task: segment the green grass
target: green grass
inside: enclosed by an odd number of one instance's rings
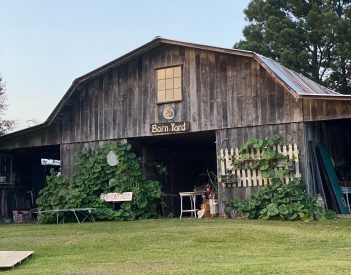
[[[0,250],[35,250],[35,255],[23,264],[8,272],[10,274],[137,274],[145,273],[156,274],[270,274],[274,273],[291,274],[349,274],[351,267],[351,219],[340,219],[331,221],[306,223],[302,222],[256,221],[248,220],[240,221],[220,219],[197,219],[173,220],[155,220],[128,222],[104,222],[77,224],[51,225],[22,224],[18,225],[0,225]]]

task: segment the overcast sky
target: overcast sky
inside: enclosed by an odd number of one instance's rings
[[[17,120],[18,124],[18,129],[27,127],[27,120],[36,119],[43,123],[67,90],[74,79],[148,42],[157,36],[189,42],[232,48],[233,44],[242,38],[242,29],[246,23],[243,12],[250,0],[181,0],[177,1],[165,0],[130,0],[126,1],[106,0],[93,1],[89,0],[0,0],[0,73],[7,83],[8,107],[6,118]]]

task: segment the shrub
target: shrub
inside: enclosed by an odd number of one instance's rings
[[[329,217],[333,216],[330,212],[325,210],[316,200],[316,199],[308,195],[304,188],[300,179],[295,179],[286,184],[282,183],[282,181],[278,179],[274,179],[270,185],[262,187],[259,191],[253,194],[247,201],[243,200],[234,200],[233,205],[243,216],[252,219],[270,219],[293,220],[302,220],[306,221],[317,220],[324,220]]]
[[[149,218],[156,215],[154,204],[156,199],[160,198],[161,190],[159,182],[148,180],[144,177],[140,164],[135,154],[131,152],[131,147],[129,144],[109,143],[95,150],[90,148],[84,148],[77,154],[76,171],[71,177],[66,178],[52,170],[51,175],[47,177],[47,186],[39,192],[40,197],[36,200],[40,210],[46,210],[58,208],[80,208],[91,207],[96,208],[95,213],[98,219],[105,220],[131,220],[145,218]],[[133,192],[133,200],[122,203],[120,209],[113,211],[112,207],[112,203],[103,202],[100,198],[100,194],[111,192]],[[112,150],[117,156],[119,162],[117,166],[109,166],[106,160],[106,155]]]

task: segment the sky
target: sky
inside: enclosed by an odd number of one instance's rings
[[[17,130],[33,125],[29,120],[45,121],[68,89],[74,79],[95,69],[148,42],[157,36],[182,41],[228,48],[232,48],[235,42],[243,38],[242,31],[247,23],[243,12],[250,0],[146,0],[98,0],[0,0],[0,73],[5,81],[7,89],[8,107],[4,117],[17,122]]]

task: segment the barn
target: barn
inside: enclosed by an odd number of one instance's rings
[[[202,183],[200,175],[209,170],[216,172],[219,180],[219,200],[223,202],[225,192],[241,197],[247,197],[262,185],[257,183],[229,187],[221,183],[225,172],[221,158],[224,149],[237,148],[249,138],[271,136],[279,133],[283,144],[294,144],[299,172],[309,190],[311,177],[308,167],[308,140],[326,143],[335,163],[347,168],[351,165],[351,96],[339,94],[318,84],[270,59],[253,52],[188,43],[158,37],[132,51],[76,79],[46,121],[39,125],[5,135],[0,138],[0,174],[1,216],[7,216],[13,208],[34,207],[38,191],[44,186],[49,167],[60,161],[62,174],[69,177],[73,172],[76,153],[83,147],[96,147],[109,141],[116,140],[130,143],[134,151],[139,157],[146,174],[152,177],[152,165],[156,162],[163,162],[168,168],[168,183],[165,192],[175,195],[182,191],[192,191],[195,186]]]

